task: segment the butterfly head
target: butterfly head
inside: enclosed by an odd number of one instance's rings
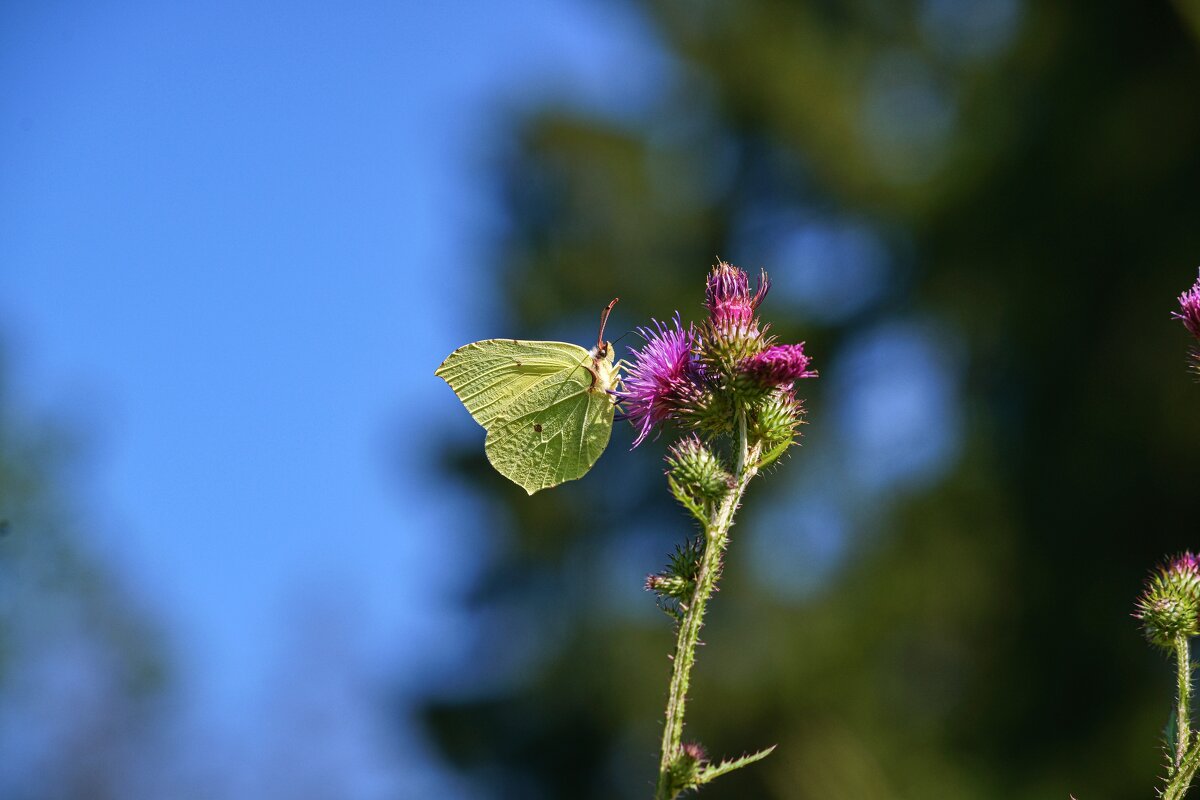
[[[603,341],[590,351],[593,365],[591,371],[594,377],[593,386],[603,392],[609,392],[616,388],[618,380],[618,369],[614,364],[613,355],[614,351],[611,342]]]

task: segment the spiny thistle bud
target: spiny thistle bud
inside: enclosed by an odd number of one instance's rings
[[[1173,648],[1176,636],[1197,636],[1200,611],[1200,558],[1187,551],[1161,567],[1148,580],[1146,589],[1138,600],[1134,616],[1142,622],[1144,633],[1150,642],[1160,647]]]
[[[694,434],[681,439],[670,447],[666,460],[670,476],[681,486],[695,496],[708,500],[720,499],[728,490],[731,478],[714,454],[702,443],[699,437]]]
[[[732,431],[735,419],[735,408],[732,395],[716,384],[706,383],[679,412],[678,421],[684,427],[708,436],[716,436]]]
[[[767,274],[763,270],[756,292],[751,295],[747,273],[725,262],[719,262],[710,273],[706,285],[706,307],[710,315],[704,329],[703,346],[705,361],[721,374],[732,376],[736,363],[760,351],[768,342],[754,315],[757,308],[769,291],[770,283]]]
[[[645,582],[646,590],[654,592],[664,599],[685,600],[691,597],[699,571],[703,552],[698,540],[692,539],[681,547],[677,547],[675,552],[671,555],[669,564],[662,572],[648,576]]]
[[[803,406],[791,387],[778,387],[753,410],[750,423],[750,432],[754,437],[763,441],[768,447],[792,440],[796,435],[798,426],[803,422]]]
[[[670,767],[670,781],[673,792],[681,792],[698,785],[701,766],[708,762],[705,750],[699,743],[693,742],[682,743],[679,753]]]
[[[647,576],[644,586],[647,591],[653,592],[663,598],[669,598],[677,600],[689,598],[693,590],[693,584],[675,575],[663,574],[652,574]]]
[[[683,744],[681,748],[683,755],[698,764],[702,764],[707,762],[707,755],[704,747],[699,742],[688,742]]]

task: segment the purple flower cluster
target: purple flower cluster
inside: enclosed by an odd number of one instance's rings
[[[1195,284],[1178,298],[1181,310],[1172,314],[1172,316],[1182,321],[1186,329],[1196,338],[1200,340],[1200,277]]]
[[[707,418],[720,417],[716,427],[732,425],[733,409],[746,408],[776,388],[789,391],[794,380],[816,376],[802,344],[776,345],[762,333],[755,312],[771,286],[765,270],[753,294],[746,272],[721,261],[707,277],[705,304],[709,317],[705,326],[683,328],[676,313],[673,326],[654,321],[653,328],[638,329],[646,342],[642,348],[633,350],[634,360],[617,395],[624,415],[638,430],[635,447],[643,441],[653,427],[668,420],[688,418],[695,424]]]

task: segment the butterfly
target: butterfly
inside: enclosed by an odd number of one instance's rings
[[[531,494],[585,476],[603,452],[610,439],[616,404],[613,394],[619,385],[622,361],[614,364],[612,345],[603,339],[606,321],[618,299],[613,299],[603,311],[596,346],[590,350],[570,343],[508,339],[487,339],[462,346],[449,355],[434,373],[445,380],[474,418],[486,429],[485,454],[495,469]]]

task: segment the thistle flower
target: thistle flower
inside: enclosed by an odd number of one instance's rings
[[[1198,616],[1200,612],[1200,558],[1186,551],[1163,566],[1148,580],[1146,589],[1138,600],[1134,616],[1142,622],[1145,635],[1153,644],[1167,648],[1172,647],[1177,636],[1195,636],[1198,632]]]
[[[695,332],[690,326],[684,330],[676,314],[673,328],[655,320],[653,329],[639,327],[638,332],[645,340],[645,346],[633,349],[634,361],[623,381],[623,388],[617,393],[622,409],[623,418],[630,420],[639,433],[633,446],[638,446],[654,426],[676,416],[683,407],[700,392],[702,368],[695,354]]]
[[[1172,316],[1180,320],[1188,331],[1196,338],[1200,340],[1200,277],[1190,289],[1184,292],[1178,299],[1180,306],[1180,312],[1173,312]]]
[[[804,352],[804,343],[772,346],[743,360],[739,365],[739,370],[745,375],[750,377],[764,387],[770,387],[791,383],[800,378],[816,377],[817,373],[809,369],[811,360]]]

